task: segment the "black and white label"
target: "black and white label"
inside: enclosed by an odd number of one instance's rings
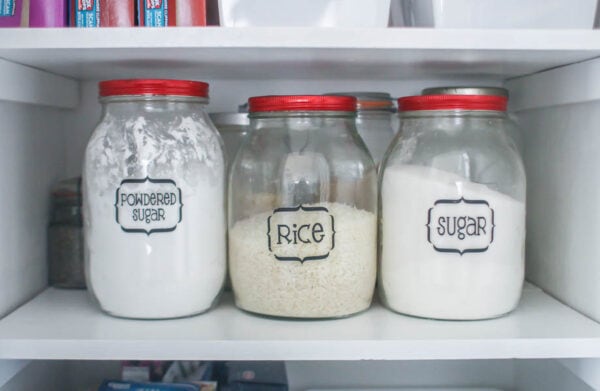
[[[456,200],[446,199],[439,200],[429,209],[427,219],[427,238],[437,252],[457,253],[461,255],[468,253],[486,252],[494,239],[494,211],[486,200],[469,200],[461,198]]]
[[[324,207],[307,207],[300,205],[296,207],[280,208],[274,210],[272,215],[267,220],[268,250],[280,261],[297,261],[302,262],[326,259],[335,246],[335,227],[334,216],[330,214],[328,209]]]
[[[176,182],[169,179],[152,179],[147,177],[143,179],[124,179],[116,191],[115,207],[116,211],[116,221],[121,227],[123,231],[133,233],[144,233],[148,235],[154,233],[174,231],[182,220],[182,211],[183,207],[181,189],[177,187]]]

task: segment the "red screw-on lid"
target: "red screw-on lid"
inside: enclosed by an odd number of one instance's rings
[[[474,110],[497,111],[506,111],[507,107],[507,97],[502,96],[482,95],[423,95],[421,96],[411,96],[398,99],[398,107],[399,111],[441,110]]]
[[[209,84],[198,81],[160,79],[130,79],[128,80],[113,80],[103,81],[99,83],[99,93],[101,97],[131,95],[149,95],[184,96],[208,98]]]
[[[298,95],[283,95],[279,96],[265,96],[253,97],[249,99],[249,113],[262,112],[285,111],[333,111],[356,112],[356,97],[344,96]]]

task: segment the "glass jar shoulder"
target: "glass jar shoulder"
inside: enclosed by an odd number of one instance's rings
[[[509,131],[516,126],[504,115],[491,114],[465,115],[441,114],[430,116],[402,116],[400,132],[387,153],[385,164],[386,170],[393,167],[416,166],[449,173],[472,182],[483,184],[520,200],[525,199],[525,173],[523,163],[514,142],[509,135]]]
[[[106,112],[90,137],[85,153],[84,170],[86,176],[102,176],[113,182],[126,178],[164,177],[176,172],[188,177],[190,182],[194,182],[194,178],[223,176],[225,168],[222,141],[217,131],[210,123],[203,112],[179,112],[159,115],[155,117],[146,115],[114,115]],[[107,186],[112,188],[115,183]]]
[[[326,120],[320,123],[312,118],[313,125],[307,125],[306,129],[287,129],[284,121],[274,124],[254,126],[247,140],[240,150],[232,168],[233,172],[239,174],[243,171],[250,173],[254,170],[262,172],[266,169],[273,170],[291,160],[301,160],[312,165],[317,166],[325,164],[332,176],[349,175],[348,169],[353,169],[356,176],[361,176],[374,168],[374,164],[364,144],[354,128],[354,131],[338,124],[328,124]]]

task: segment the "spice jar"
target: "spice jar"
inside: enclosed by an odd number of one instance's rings
[[[378,168],[395,134],[394,127],[392,123],[393,117],[396,110],[390,94],[377,92],[350,92],[348,93],[336,93],[333,95],[349,96],[353,96],[357,98],[357,111],[356,126],[359,134],[366,145]]]
[[[458,86],[453,86],[449,87],[433,87],[422,89],[422,95],[485,95],[500,96],[509,99],[509,92],[507,89],[499,87],[480,87]],[[511,126],[506,130],[513,142],[514,142],[519,153],[523,156],[524,147],[523,143],[522,136],[517,126]]]
[[[60,182],[52,189],[51,202],[51,215],[48,230],[48,261],[49,285],[60,288],[86,288],[84,271],[83,230],[81,210],[81,178],[72,178]]]
[[[229,263],[236,306],[248,311],[271,316],[305,318],[326,318],[347,316],[367,309],[371,302],[376,276],[376,169],[355,128],[356,99],[352,97],[330,96],[266,96],[250,98],[249,102],[251,136],[238,153],[231,170],[229,198]]]
[[[226,268],[225,165],[221,140],[204,109],[208,99],[208,83],[173,80],[113,80],[100,83],[100,100],[103,105],[102,119],[92,135],[86,150],[84,166],[84,219],[88,286],[104,311],[117,316],[133,318],[176,318],[204,312],[212,306],[222,287]]]
[[[515,126],[506,114],[507,97],[484,95],[432,95],[401,98],[398,102],[401,115],[401,136],[389,150],[383,164],[380,187],[381,201],[381,249],[380,290],[384,301],[391,310],[419,317],[462,320],[492,318],[508,313],[516,307],[520,297],[524,276],[525,200],[526,185],[524,168],[520,157],[508,135],[510,129]]]
[[[224,142],[225,150],[228,162],[230,167],[240,147],[247,138],[249,133],[249,119],[247,113],[211,113],[210,118],[218,130]]]

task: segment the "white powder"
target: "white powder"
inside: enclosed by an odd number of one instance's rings
[[[386,168],[382,184],[382,242],[380,288],[389,307],[398,312],[422,317],[446,319],[480,319],[500,316],[514,309],[520,297],[524,274],[525,209],[524,203],[482,185],[471,182],[455,174],[427,167],[402,165]],[[473,224],[462,230],[465,235],[461,241],[456,231],[453,237],[449,236],[443,225],[436,225],[440,220],[452,226],[446,215],[475,217],[473,213],[487,216],[480,218],[481,229],[477,232],[477,219],[467,221]],[[427,227],[430,210],[438,200],[458,200],[462,198],[469,200],[486,200],[490,205],[461,203],[450,204],[439,203],[431,212],[430,228]],[[489,244],[487,250],[480,252],[442,252],[434,250],[434,243],[438,248],[451,249],[480,249]],[[493,241],[490,236],[491,217],[485,214],[493,208]],[[437,229],[446,234],[439,237]],[[429,228],[433,237],[428,240]],[[476,232],[480,235],[468,236]]]
[[[335,220],[335,246],[326,259],[304,261],[278,261],[269,249],[267,239],[267,220],[272,213],[259,214],[238,222],[231,228],[229,236],[229,253],[230,271],[236,303],[240,308],[253,312],[269,315],[290,317],[316,318],[345,316],[367,309],[371,303],[376,276],[376,219],[375,214],[338,203],[325,203],[317,205],[326,207]],[[300,247],[296,255],[304,256],[320,252],[313,245],[307,244]],[[293,220],[298,226],[308,223],[312,216],[304,215]],[[288,251],[284,255],[295,255]]]
[[[224,162],[219,138],[206,122],[202,115],[172,119],[167,123],[142,117],[124,122],[109,115],[95,131],[88,145],[86,156],[84,182],[84,198],[86,245],[86,272],[89,286],[104,311],[117,316],[137,318],[169,318],[187,316],[205,311],[210,308],[220,291],[225,275],[226,234],[224,196]],[[173,205],[164,206],[167,221],[146,223],[132,220],[132,208],[126,203],[115,206],[119,201],[118,189],[121,195],[140,191],[148,194],[177,193],[178,188],[182,195],[163,199],[166,205],[178,201]],[[175,228],[169,232],[125,232],[122,228]],[[170,180],[175,183],[159,184],[148,182],[141,184],[122,183],[123,180],[142,180],[147,177],[156,180]],[[118,208],[123,211],[119,222],[115,220]],[[177,221],[181,201],[181,221]]]

